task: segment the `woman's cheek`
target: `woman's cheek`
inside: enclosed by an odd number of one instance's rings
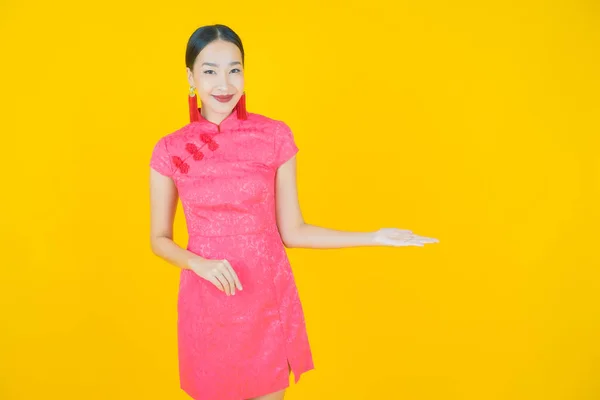
[[[244,85],[244,79],[243,75],[239,74],[237,74],[231,79],[231,83],[237,88],[241,91],[243,89]]]

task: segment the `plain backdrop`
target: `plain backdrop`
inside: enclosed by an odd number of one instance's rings
[[[185,399],[177,378],[176,305],[179,270],[152,254],[149,245],[149,159],[156,140],[188,123],[185,45],[198,26],[222,22],[238,32],[246,48],[246,87],[248,110],[285,121],[293,130],[298,147],[298,180],[300,201],[306,222],[336,229],[364,231],[393,226],[440,239],[440,244],[408,248],[288,249],[303,304],[316,368],[289,390],[286,399],[523,400],[584,400],[600,398],[600,320],[598,235],[600,190],[599,8],[593,1],[327,1],[107,2],[3,1],[0,5],[1,174],[0,398],[8,400],[59,399]],[[183,248],[187,242],[185,222],[179,205],[174,238]]]

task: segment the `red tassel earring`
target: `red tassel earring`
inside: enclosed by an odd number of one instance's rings
[[[188,99],[189,107],[190,122],[200,121],[200,115],[198,110],[198,106],[197,97],[195,94],[195,88],[192,86],[190,86]]]
[[[247,119],[246,100],[246,98],[245,91],[242,96],[240,98],[238,102],[235,107],[236,109],[238,119],[245,120]]]

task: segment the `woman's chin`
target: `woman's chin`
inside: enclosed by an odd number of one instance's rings
[[[231,101],[226,103],[222,103],[216,100],[214,100],[213,104],[211,104],[213,112],[220,114],[230,114],[233,110],[235,106],[233,99]]]

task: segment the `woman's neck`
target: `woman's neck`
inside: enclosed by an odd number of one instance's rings
[[[226,119],[231,113],[225,114],[214,113],[209,111],[204,107],[202,107],[200,111],[203,118],[210,122],[215,124],[216,125],[220,125],[222,121]]]

